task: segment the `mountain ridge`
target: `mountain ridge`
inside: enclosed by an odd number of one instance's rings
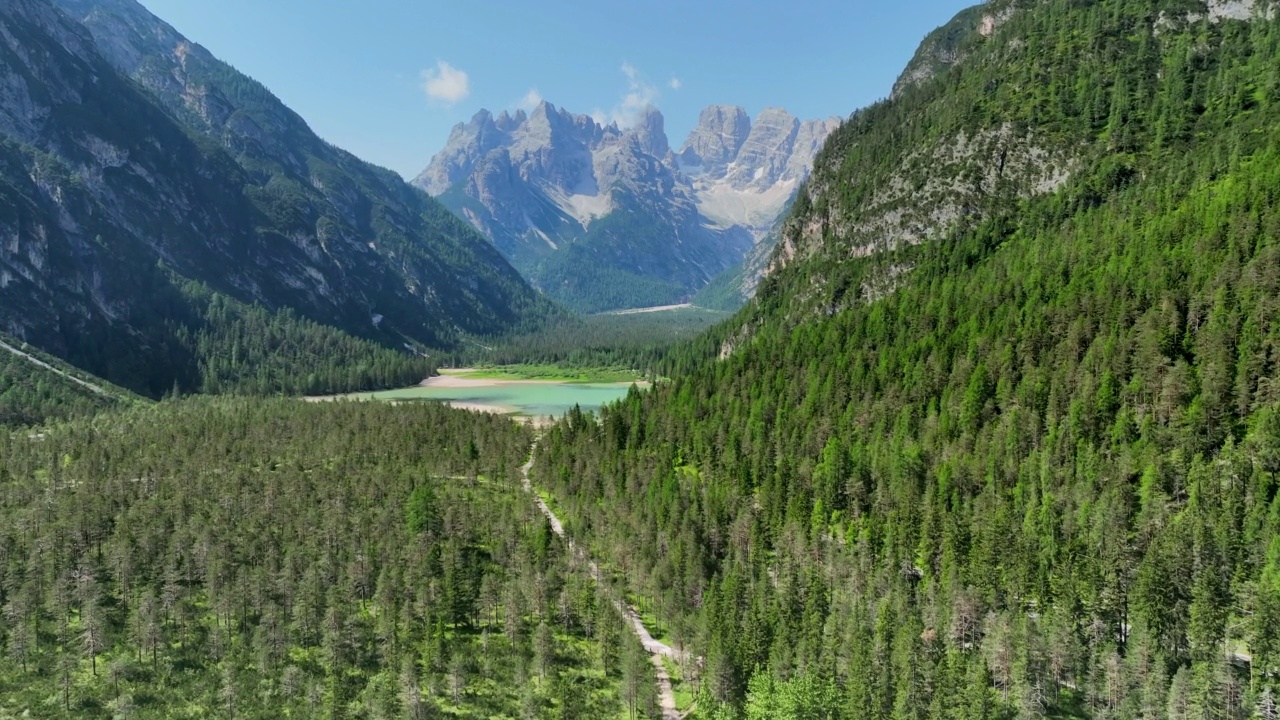
[[[54,0],[88,29],[112,66],[144,87],[169,111],[228,152],[262,187],[253,199],[273,212],[316,223],[314,227],[284,233],[312,259],[343,250],[360,255],[372,255],[373,263],[397,266],[395,282],[416,298],[400,297],[395,307],[376,314],[405,323],[418,313],[410,308],[425,301],[455,320],[456,327],[417,328],[408,334],[418,341],[448,343],[455,332],[494,332],[505,323],[494,311],[510,301],[537,306],[507,265],[436,204],[424,200],[392,171],[374,166],[319,138],[296,112],[284,105],[260,83],[242,74],[172,28],[134,0]],[[468,304],[489,316],[467,315]],[[431,284],[442,281],[453,287],[434,289]],[[335,263],[353,264],[351,258],[334,258]],[[464,278],[463,267],[481,275]]]
[[[304,317],[385,346],[447,346],[464,333],[491,334],[552,312],[482,237],[435,202],[387,171],[374,168],[316,138],[301,119],[254,82],[214,59],[131,0],[96,3],[14,0],[0,8],[5,20],[0,42],[0,162],[3,167],[0,264],[0,328],[107,379],[152,395],[202,383],[185,332],[207,327],[209,313],[187,289],[198,285],[247,305],[296,310]],[[60,9],[85,11],[83,26]],[[151,350],[147,358],[125,348]]]
[[[602,124],[542,100],[530,113],[478,111],[469,122],[456,124],[445,147],[413,182],[437,197],[487,235],[522,272],[549,295],[587,312],[682,301],[734,263],[766,236],[777,215],[806,174],[813,153],[839,121],[801,121],[774,107],[763,111],[754,125],[740,107],[710,106],[678,152],[669,144],[661,111],[649,107],[630,128]],[[648,288],[635,293],[617,292],[619,285]],[[582,276],[582,262],[599,271]],[[727,121],[731,137],[717,140]]]

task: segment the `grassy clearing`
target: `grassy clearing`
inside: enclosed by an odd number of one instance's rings
[[[570,383],[607,383],[637,381],[643,379],[643,374],[634,370],[615,368],[567,368],[556,365],[544,364],[521,364],[519,365],[483,366],[475,368],[441,369],[441,374],[477,379],[552,381]]]

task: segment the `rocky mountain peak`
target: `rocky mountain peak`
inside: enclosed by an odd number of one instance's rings
[[[528,113],[477,114],[470,123],[456,127],[448,144],[415,182],[488,234],[499,248],[540,287],[578,308],[608,308],[606,297],[620,296],[605,277],[633,276],[655,304],[685,297],[719,270],[739,260],[752,243],[763,237],[805,176],[816,150],[837,123],[823,119],[803,122],[781,108],[766,108],[754,123],[742,107],[716,104],[705,109],[677,155],[670,146],[663,113],[649,106],[625,129],[542,102]],[[561,257],[596,251],[609,258],[597,277]]]
[[[482,109],[473,116],[469,122],[454,125],[445,148],[433,158],[431,163],[414,182],[433,195],[439,195],[466,177],[485,154],[509,141],[510,132],[519,126],[515,119],[504,113],[496,122],[490,112]]]
[[[636,125],[629,130],[628,134],[636,138],[642,151],[659,159],[665,158],[670,150],[668,139],[665,132],[665,120],[661,112],[651,106],[643,111]]]
[[[800,126],[800,121],[783,108],[766,108],[757,117],[747,138],[739,152],[729,176],[735,186],[742,187],[754,186],[764,189],[783,179],[783,175],[790,158]]]
[[[686,140],[679,153],[680,164],[685,167],[720,168],[733,161],[751,131],[751,119],[742,107],[725,105],[711,105],[702,111],[697,124]]]
[[[505,110],[494,120],[495,126],[504,132],[509,132],[520,124],[525,121],[526,117],[522,110],[518,111],[514,117]]]
[[[763,238],[802,181],[807,177],[815,155],[828,135],[840,124],[838,119],[801,121],[785,109],[773,107],[764,109],[752,122],[744,109],[736,106],[714,105],[705,109],[676,157],[680,169],[693,183],[702,213],[721,227],[748,227],[757,238]]]
[[[579,145],[593,145],[608,129],[600,127],[589,115],[574,114],[563,108],[559,108],[544,100],[525,118],[521,110],[512,120],[513,128],[511,132],[512,137],[521,150],[534,151],[545,144],[554,147],[565,147]],[[517,153],[513,152],[513,157],[517,157]]]
[[[766,107],[758,114],[753,123],[753,130],[763,126],[784,129],[790,129],[798,126],[799,120],[784,108],[778,107]]]
[[[571,119],[566,117],[551,103],[542,100],[532,111],[526,121],[519,126],[518,131],[522,131],[526,136],[544,138],[549,141],[553,139],[557,132],[561,132],[568,126],[572,125]]]

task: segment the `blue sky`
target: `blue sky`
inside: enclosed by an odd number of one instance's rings
[[[267,86],[328,141],[412,178],[443,145],[453,124],[468,120],[481,106],[497,112],[539,97],[575,112],[625,118],[631,105],[649,100],[663,111],[672,144],[678,146],[708,103],[740,104],[754,115],[766,106],[781,106],[804,118],[843,116],[888,94],[893,81],[925,34],[977,0],[838,0],[753,2],[718,0],[587,1],[583,0],[453,0],[142,0],[143,4],[193,40]]]

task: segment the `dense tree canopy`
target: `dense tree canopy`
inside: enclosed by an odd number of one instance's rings
[[[599,423],[561,423],[541,446],[538,480],[562,499],[574,531],[625,566],[634,583],[704,654],[702,711],[749,717],[1273,717],[1280,675],[1280,464],[1280,399],[1274,387],[1280,340],[1275,320],[1280,289],[1280,23],[1186,16],[1198,3],[1060,0],[1019,7],[990,38],[972,27],[953,50],[964,60],[849,121],[829,142],[813,181],[821,190],[797,203],[792,229],[837,216],[857,221],[883,183],[916,181],[894,175],[929,138],[1011,122],[1076,157],[1072,178],[1058,192],[1028,200],[1014,188],[973,194],[973,207],[925,245],[889,244],[866,256],[851,231],[829,226],[815,247],[796,236],[793,259],[735,319],[668,359],[669,382],[602,411]]]
[[[597,717],[618,715],[628,703],[652,694],[625,694],[628,676],[638,688],[652,688],[642,650],[586,574],[570,569],[567,554],[516,481],[530,443],[530,431],[504,418],[454,411],[434,404],[318,403],[243,399],[175,401],[113,412],[0,438],[0,715],[57,717],[427,718],[444,712],[463,717]]]
[[[753,303],[703,336],[671,349],[698,317],[657,330],[645,319],[575,319],[443,359],[591,364],[656,371],[671,378],[592,415],[574,410],[540,439],[532,474],[578,539],[676,646],[692,650],[676,670],[698,687],[697,717],[744,718],[1277,718],[1280,705],[1280,131],[1280,8],[1260,0],[1247,21],[1192,0],[996,1],[964,13],[930,39],[893,98],[858,113],[829,140],[785,227],[776,265]],[[533,432],[506,420],[434,407],[220,398],[101,409],[81,397],[52,415],[99,414],[0,435],[0,714],[227,717],[596,717],[653,713],[652,683],[641,647],[517,485]],[[253,395],[397,383],[435,362],[388,353],[283,314],[272,315],[194,289],[214,323],[193,323],[172,348],[196,360],[180,389]],[[0,384],[20,416],[64,393]],[[1060,162],[1046,183],[1015,158]],[[909,218],[924,230],[888,233],[885,218]],[[997,154],[960,151],[995,137]]]

